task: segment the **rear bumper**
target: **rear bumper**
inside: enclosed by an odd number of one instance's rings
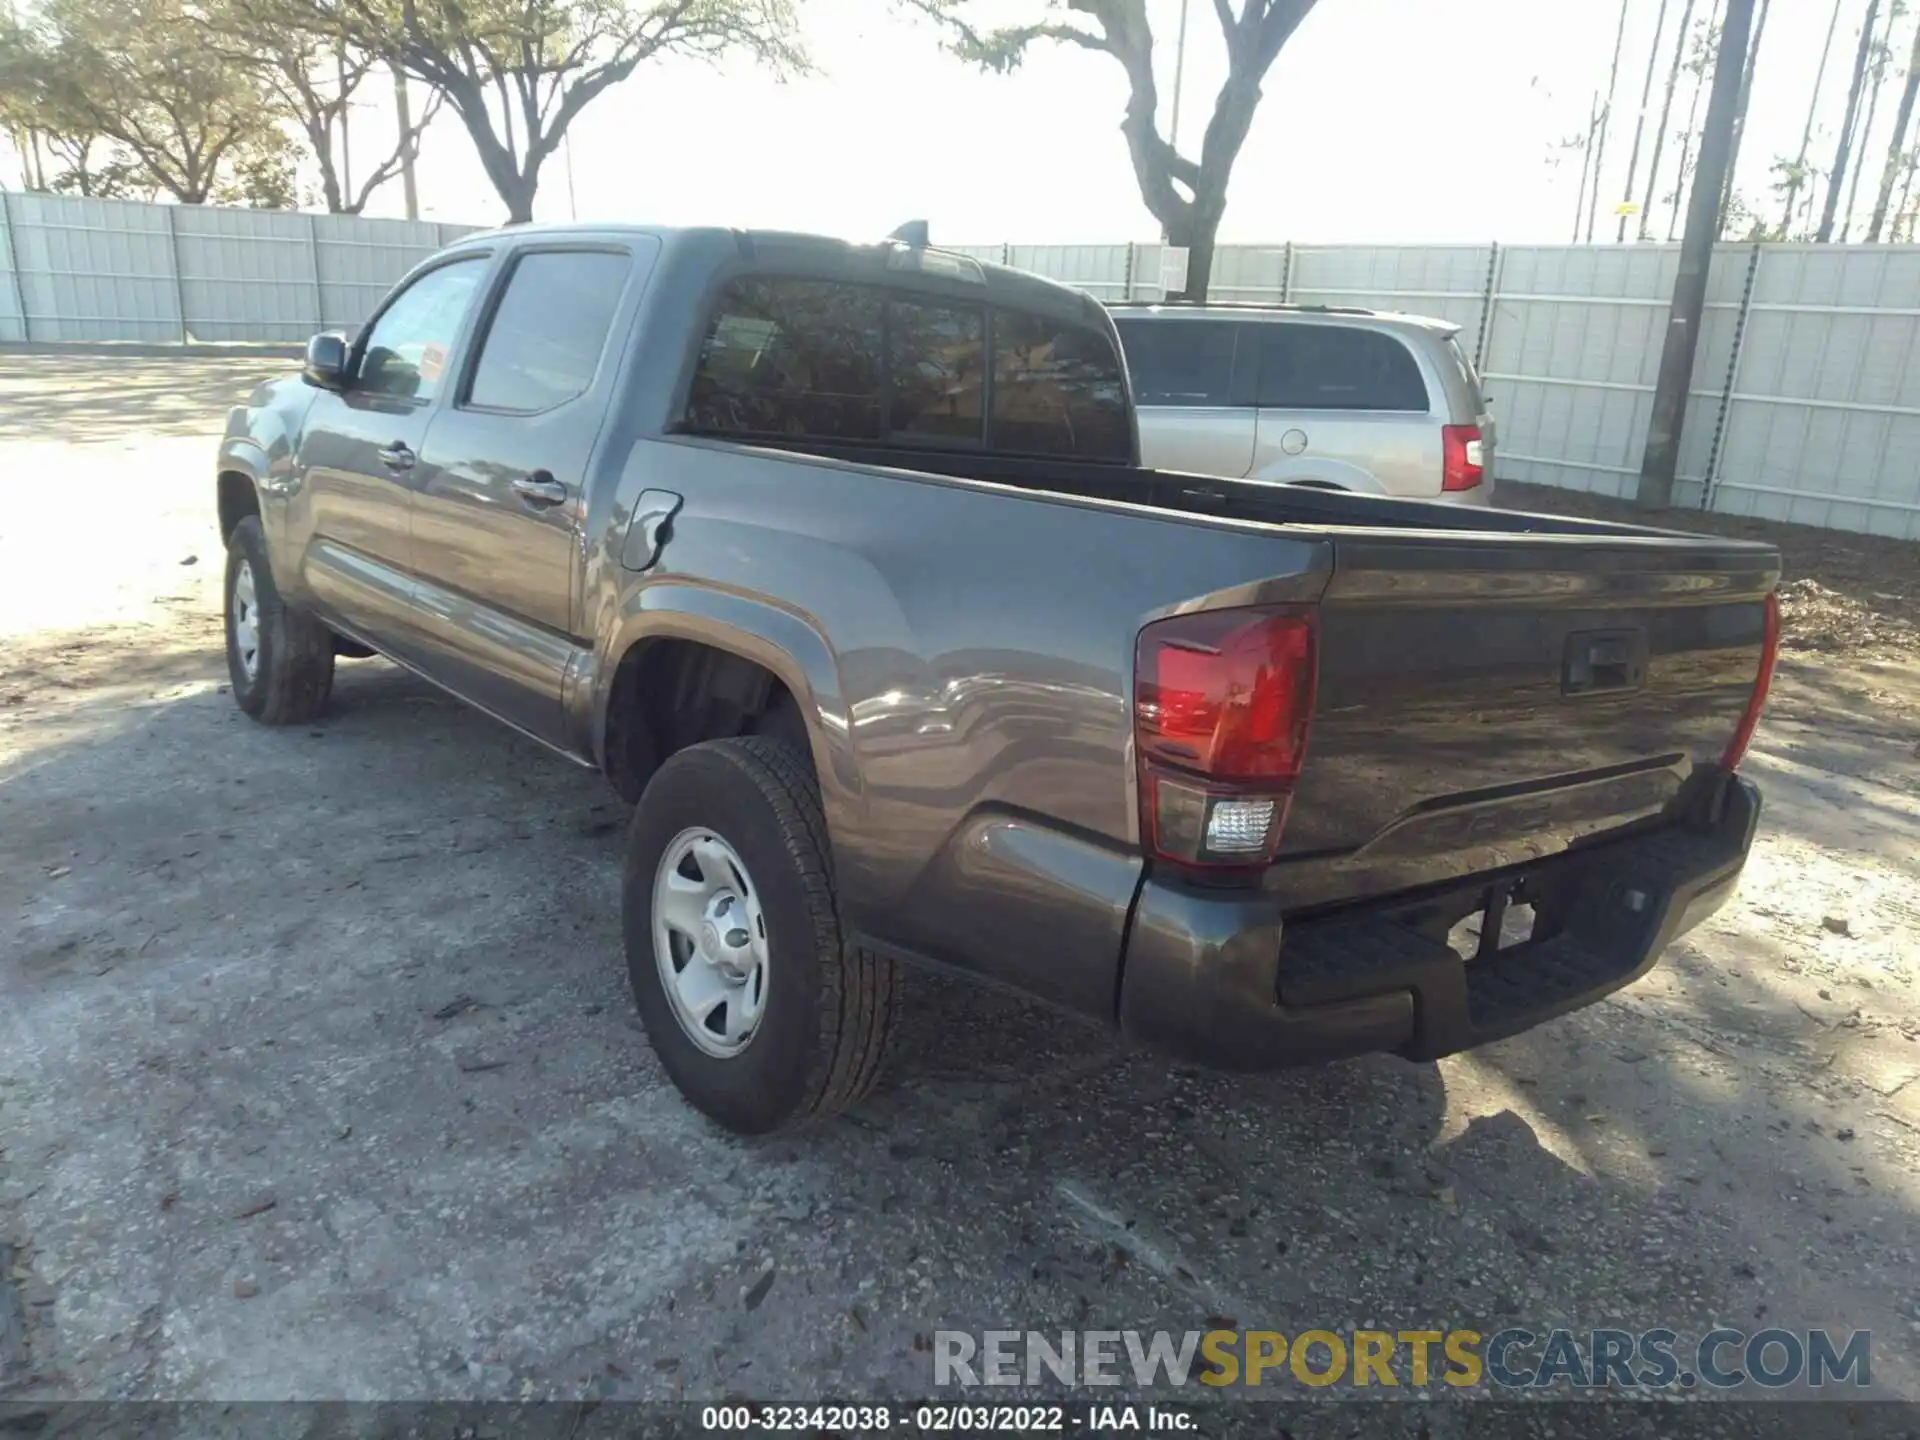
[[[1333,915],[1286,923],[1275,895],[1200,889],[1154,876],[1143,886],[1128,935],[1120,997],[1120,1023],[1129,1035],[1203,1063],[1229,1069],[1269,1069],[1384,1051],[1427,1061],[1514,1034],[1600,999],[1645,974],[1670,942],[1713,914],[1734,892],[1761,812],[1758,789],[1737,776],[1724,787],[1717,817],[1709,828],[1661,830],[1584,848],[1440,892],[1347,909]],[[1543,935],[1483,958],[1464,961],[1436,934],[1435,917],[1470,911],[1496,884],[1542,897]]]

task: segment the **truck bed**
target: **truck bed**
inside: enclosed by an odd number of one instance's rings
[[[790,444],[755,442],[761,448],[776,448],[901,470],[983,481],[1023,489],[1131,504],[1188,515],[1272,524],[1535,535],[1653,537],[1694,541],[1711,538],[1672,531],[1569,517],[1376,496],[1056,458],[1033,458],[994,453],[796,440]]]
[[[1765,597],[1778,580],[1778,553],[1763,545],[1646,527],[1293,488],[1108,465],[978,454],[805,444],[806,453],[1228,521],[1284,527],[1288,540],[1319,539],[1332,549],[1331,573],[1319,598],[1318,690],[1307,756],[1278,859],[1262,882],[1303,913],[1501,870],[1640,827],[1672,823],[1696,804],[1744,714],[1761,661]]]

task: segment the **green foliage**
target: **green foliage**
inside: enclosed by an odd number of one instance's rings
[[[90,194],[164,191],[189,204],[208,200],[231,157],[249,145],[269,145],[276,121],[266,94],[247,76],[208,51],[181,0],[47,0],[27,25],[11,26],[0,49],[0,66],[28,67],[23,85],[6,84],[10,126],[32,129],[56,142],[49,147],[68,166],[53,186]],[[97,171],[92,166],[97,144],[106,157]]]
[[[211,196],[216,203],[260,209],[298,209],[302,200],[297,181],[298,149],[283,129],[271,128],[249,138],[232,152],[231,158]]]

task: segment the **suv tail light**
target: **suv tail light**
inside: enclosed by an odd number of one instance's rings
[[[1484,482],[1484,448],[1480,429],[1473,425],[1449,425],[1442,428],[1443,446],[1443,465],[1442,488],[1444,492],[1459,492],[1474,489]]]
[[[1777,593],[1768,593],[1764,603],[1763,642],[1759,668],[1748,702],[1737,731],[1724,752],[1721,763],[1727,772],[1735,771],[1746,755],[1765,705],[1777,660],[1780,637],[1780,617]]]
[[[1277,851],[1292,793],[1304,759],[1314,698],[1317,658],[1317,615],[1313,609],[1264,607],[1197,612],[1157,622],[1141,630],[1136,653],[1135,714],[1143,838],[1151,854],[1183,866],[1246,869],[1267,865]]]

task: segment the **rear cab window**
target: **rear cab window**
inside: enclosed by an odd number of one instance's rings
[[[1131,414],[1124,369],[1109,335],[1093,326],[993,304],[873,284],[766,275],[735,278],[722,289],[705,330],[682,426],[697,433],[954,447],[1132,463]]]
[[[1418,363],[1407,346],[1391,334],[1361,327],[1286,321],[1253,325],[1260,351],[1256,399],[1261,408],[1427,412],[1432,404]]]

